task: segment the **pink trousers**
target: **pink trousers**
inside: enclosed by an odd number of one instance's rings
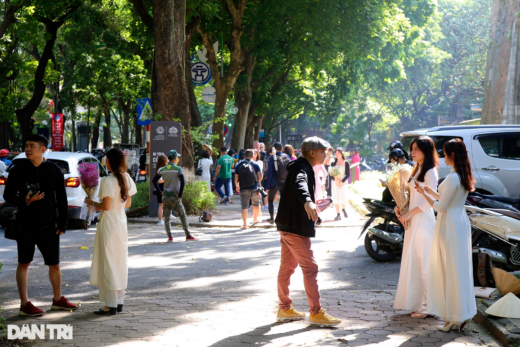
[[[303,273],[305,290],[310,308],[309,312],[312,314],[317,314],[321,308],[319,288],[317,283],[318,267],[311,248],[311,242],[310,238],[286,232],[279,231],[281,238],[281,263],[278,276],[278,286],[279,308],[284,311],[288,310],[292,305],[289,288],[291,275],[295,272],[296,267],[300,265]]]

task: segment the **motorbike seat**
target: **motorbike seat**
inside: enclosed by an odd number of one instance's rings
[[[493,195],[488,195],[480,194],[482,197],[498,201],[510,204],[520,204],[520,198],[510,198],[501,196]]]
[[[517,213],[513,211],[502,209],[488,209],[491,211],[499,213],[504,215],[515,219],[520,220],[520,213]]]

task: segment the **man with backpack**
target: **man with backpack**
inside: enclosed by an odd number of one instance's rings
[[[258,190],[258,182],[261,182],[262,178],[262,173],[259,165],[252,160],[253,154],[253,150],[249,149],[245,151],[245,159],[238,164],[235,169],[235,179],[236,189],[240,196],[242,221],[243,219],[243,226],[239,229],[243,230],[247,228],[247,218],[249,206],[249,201],[251,201],[253,208],[253,226],[259,222],[258,218],[260,213],[260,200],[261,196]]]
[[[267,174],[267,180],[265,189],[268,194],[268,200],[270,219],[267,221],[271,224],[274,224],[274,201],[277,193],[282,191],[284,186],[286,175],[287,177],[287,164],[292,160],[285,154],[281,152],[283,147],[281,143],[276,142],[273,146],[273,154],[269,158]]]

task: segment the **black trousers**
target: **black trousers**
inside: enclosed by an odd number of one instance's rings
[[[268,195],[268,202],[270,218],[274,220],[274,201],[277,193],[280,192],[281,195],[284,185],[282,184],[274,186],[271,186]]]

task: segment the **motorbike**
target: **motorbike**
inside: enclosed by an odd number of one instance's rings
[[[473,252],[475,253],[479,251],[490,255],[494,266],[509,271],[520,270],[520,213],[505,209],[484,209],[474,206],[469,206],[465,206],[471,224]]]
[[[362,157],[361,159],[360,166],[360,170],[361,172],[366,171],[371,171],[373,170],[371,166],[366,162],[366,158]]]
[[[387,262],[393,260],[402,253],[405,229],[397,217],[394,210],[396,204],[392,202],[386,202],[379,200],[367,198],[363,198],[363,203],[370,213],[366,215],[369,219],[364,225],[359,238],[368,230],[364,242],[367,253],[371,258],[379,262]],[[381,218],[384,222],[372,227],[370,227],[376,218]]]
[[[473,192],[468,195],[467,202],[473,206],[488,209],[504,209],[512,211],[516,213],[520,213],[520,198],[510,198],[501,196],[493,195],[487,195],[476,192]]]

